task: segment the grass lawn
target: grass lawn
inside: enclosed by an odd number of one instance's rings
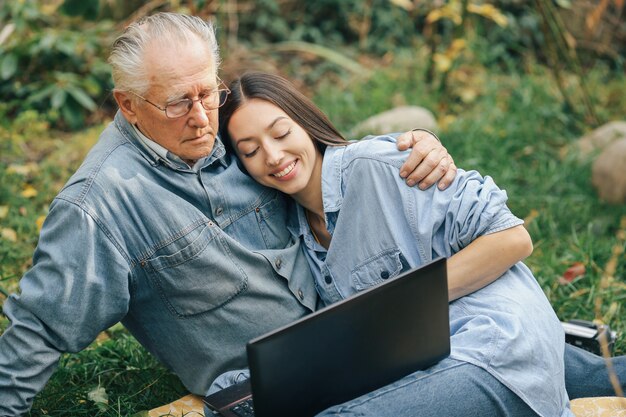
[[[626,294],[624,250],[626,246],[626,210],[624,205],[612,206],[599,201],[591,185],[591,160],[579,160],[574,144],[577,138],[592,128],[566,108],[549,72],[538,67],[524,74],[479,71],[467,72],[464,79],[450,79],[448,99],[428,90],[421,81],[416,81],[410,65],[401,65],[381,70],[368,80],[352,81],[330,79],[317,85],[315,100],[344,132],[365,117],[398,104],[420,104],[432,110],[440,122],[440,136],[459,166],[491,175],[508,193],[510,209],[524,219],[534,241],[535,251],[527,261],[562,320],[576,318],[603,321],[619,332],[615,354],[626,354],[626,311],[623,307]],[[53,132],[33,114],[24,114],[10,125],[0,122],[0,303],[10,293],[16,291],[19,278],[29,266],[39,227],[51,200],[97,138],[101,125],[72,135]],[[179,381],[148,355],[119,324],[106,332],[86,350],[78,354],[63,356],[60,366],[43,392],[37,397],[30,416],[133,416],[186,394]],[[623,119],[626,109],[626,79],[599,67],[587,76],[599,118],[603,121]],[[578,263],[584,266],[584,273],[569,281],[563,279],[566,270]],[[0,315],[0,333],[8,324],[6,317]]]

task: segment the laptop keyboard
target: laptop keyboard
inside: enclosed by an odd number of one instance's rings
[[[239,403],[238,403],[229,410],[237,416],[244,417],[254,417],[254,412],[252,398],[249,398]]]

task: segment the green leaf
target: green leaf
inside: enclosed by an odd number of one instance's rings
[[[66,101],[65,105],[61,109],[62,118],[72,130],[76,130],[80,128],[84,125],[84,118],[83,114],[78,106],[75,102],[70,101]]]
[[[571,0],[556,0],[557,5],[563,8],[570,9],[572,8]]]
[[[41,101],[42,101],[53,94],[57,87],[57,86],[53,84],[54,85],[49,85],[45,87],[37,92],[28,96],[26,100],[26,103],[31,104],[35,104]]]
[[[61,7],[61,11],[65,14],[69,16],[81,16],[89,20],[93,20],[97,18],[99,10],[99,1],[97,0],[83,1],[85,0],[65,0]]]
[[[58,39],[55,45],[56,49],[69,57],[73,57],[77,55],[76,48],[76,44],[73,39],[65,39],[61,38],[59,39]]]
[[[94,111],[97,109],[97,105],[85,91],[75,86],[68,86],[67,91],[79,104],[85,108],[90,111]]]
[[[6,55],[2,61],[0,68],[0,77],[4,80],[11,78],[15,74],[17,70],[18,60],[16,55],[11,53]]]
[[[66,100],[67,94],[65,90],[61,89],[57,89],[52,95],[51,98],[51,104],[54,109],[57,109],[63,106]]]
[[[369,75],[370,71],[359,63],[335,50],[325,46],[299,41],[287,41],[275,44],[271,46],[272,50],[287,52],[298,52],[316,55],[344,68],[356,74],[365,75]]]

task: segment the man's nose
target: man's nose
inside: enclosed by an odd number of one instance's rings
[[[202,105],[200,100],[194,102],[191,109],[189,113],[189,120],[193,127],[198,127],[202,128],[207,126],[209,122],[208,112],[214,110],[206,110]]]

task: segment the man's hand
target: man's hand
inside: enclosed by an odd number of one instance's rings
[[[436,136],[427,131],[421,130],[414,130],[401,134],[397,139],[397,146],[399,150],[413,149],[400,170],[400,176],[406,179],[407,185],[412,186],[417,184],[420,189],[427,189],[438,181],[438,188],[442,190],[447,188],[451,184],[455,177],[457,172],[457,168],[452,158]]]

